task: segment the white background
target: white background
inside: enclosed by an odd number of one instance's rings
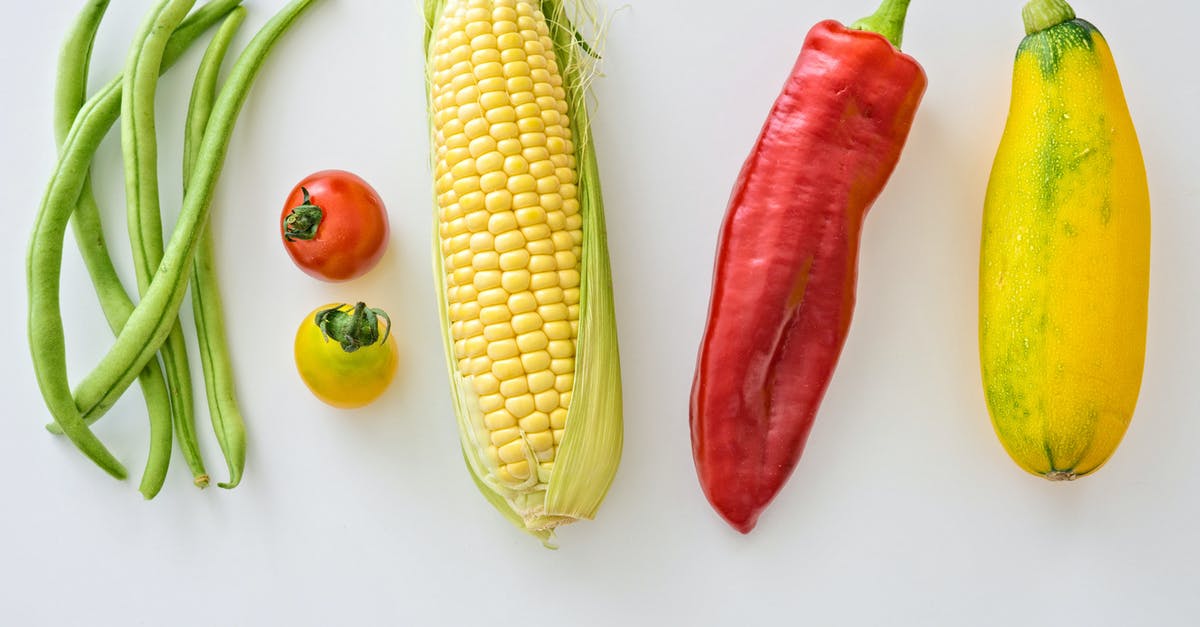
[[[214,217],[234,360],[251,439],[246,480],[235,492],[195,490],[177,452],[162,496],[145,503],[135,489],[148,441],[144,409],[135,386],[97,429],[136,477],[116,483],[42,426],[48,417],[33,381],[25,339],[23,252],[54,156],[50,114],[56,51],[80,1],[6,3],[0,50],[0,171],[5,239],[0,258],[6,301],[0,320],[8,339],[0,363],[4,399],[0,437],[0,624],[13,625],[649,624],[1195,625],[1200,618],[1200,427],[1196,418],[1198,159],[1195,5],[1180,1],[1077,0],[1076,8],[1105,32],[1118,59],[1149,167],[1155,216],[1150,337],[1143,397],[1126,440],[1108,468],[1073,485],[1053,485],[1026,475],[1010,462],[991,431],[977,375],[976,278],[981,205],[990,164],[1006,115],[1012,56],[1022,36],[1019,1],[917,0],[909,18],[905,49],[924,63],[931,84],[904,158],[865,226],[858,317],[798,472],[750,537],[736,535],[709,509],[693,474],[687,422],[688,391],[706,310],[715,238],[733,180],[811,25],[824,17],[849,21],[873,11],[874,0],[638,1],[613,13],[605,47],[605,77],[595,83],[595,133],[604,180],[624,367],[626,443],[623,465],[597,521],[562,529],[556,553],[511,528],[478,494],[462,464],[447,390],[429,262],[430,200],[419,3],[325,0],[297,24],[269,61],[242,116],[218,194]],[[356,171],[375,185],[390,206],[394,238],[380,269],[344,286],[315,283],[293,267],[275,236],[283,198],[301,176],[330,166]],[[310,397],[291,366],[292,333],[304,314],[328,301],[358,299],[386,308],[397,323],[403,362],[397,382],[377,405],[355,413],[331,410]],[[82,377],[112,341],[73,245],[67,244],[64,297],[72,380]],[[178,204],[181,123],[199,46],[162,81],[159,102],[162,187],[168,217]],[[113,133],[100,152],[96,179],[119,269],[133,285],[124,225],[118,137]],[[120,70],[129,39],[150,2],[114,2],[95,50],[94,87]],[[198,419],[209,470],[223,480],[223,466],[199,398]],[[251,13],[241,43],[283,2],[247,0]]]

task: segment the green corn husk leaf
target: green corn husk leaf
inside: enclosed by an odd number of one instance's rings
[[[481,445],[487,437],[474,388],[458,371],[451,334],[443,263],[435,207],[433,261],[441,326],[464,459],[478,488],[493,506],[517,526],[551,546],[554,527],[595,516],[616,474],[623,443],[622,398],[619,356],[607,239],[598,169],[585,101],[587,71],[583,56],[593,54],[569,20],[561,0],[542,0],[541,5],[563,76],[572,133],[577,142],[578,193],[584,238],[580,270],[580,311],[574,385],[563,436],[552,473],[524,488],[513,489],[494,480]],[[432,53],[432,36],[448,0],[425,0],[427,62]]]

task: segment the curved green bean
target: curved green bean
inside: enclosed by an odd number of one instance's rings
[[[240,56],[218,97],[191,176],[192,185],[185,197],[181,213],[157,274],[148,290],[114,344],[93,371],[80,383],[75,393],[76,404],[86,416],[101,415],[111,407],[157,350],[169,332],[172,320],[178,313],[189,279],[191,259],[198,244],[197,230],[207,219],[217,179],[224,164],[230,138],[239,113],[249,93],[249,88],[273,46],[298,16],[312,4],[314,0],[293,0],[261,29]]]
[[[193,258],[192,301],[211,421],[230,474],[229,482],[217,484],[222,488],[231,489],[239,485],[244,470],[246,451],[246,438],[244,422],[236,399],[234,380],[225,331],[221,299],[215,269],[215,255],[210,214],[209,223],[202,226],[201,240]],[[233,37],[245,16],[243,8],[231,13],[211,42],[201,62],[192,91],[185,126],[183,181],[185,194],[217,93],[219,71]]]
[[[84,175],[79,202],[72,217],[74,231],[90,275],[96,284],[120,284],[103,235],[100,219],[100,211],[91,192],[90,175]],[[163,58],[163,71],[174,65],[185,51],[207,30],[238,6],[243,0],[215,0],[192,13],[172,35]],[[92,98],[97,113],[90,122],[101,126],[105,135],[119,116],[123,75],[119,75]],[[118,333],[133,310],[134,304],[122,286],[120,292],[109,290],[98,291],[102,309],[114,334]],[[60,116],[56,121],[56,138],[61,150],[75,118]],[[86,76],[76,79],[80,84],[68,87],[60,81],[59,90],[86,90]],[[63,435],[62,428],[53,422],[46,425],[47,430],[57,435]],[[120,313],[115,317],[109,317],[109,312]],[[73,106],[77,112],[81,107]]]
[[[100,212],[91,189],[90,180],[85,181],[72,223],[78,247],[90,275],[106,319],[114,334],[119,333],[134,305],[121,283],[107,250],[100,220]],[[82,10],[68,36],[59,58],[55,104],[55,135],[60,148],[75,117],[86,101],[87,84],[91,55],[96,33],[110,0],[92,0]],[[153,499],[161,489],[165,481],[171,455],[170,400],[162,373],[156,360],[152,360],[140,374],[139,379],[151,424],[150,449],[139,489],[146,499]]]
[[[50,180],[36,219],[27,258],[27,278],[29,309],[27,325],[35,374],[46,404],[57,425],[82,452],[116,478],[125,478],[126,470],[88,427],[73,400],[66,372],[65,341],[61,318],[60,277],[64,239],[67,224],[79,198],[95,151],[119,115],[122,79],[118,76],[84,104],[62,143],[60,159]],[[238,4],[241,0],[216,0],[198,11],[181,26],[168,45],[163,62],[164,67],[173,64],[200,34]]]
[[[128,227],[139,294],[145,295],[163,254],[163,230],[158,182],[155,100],[162,59],[170,35],[194,4],[196,0],[162,0],[157,16],[147,21],[144,37],[139,35],[130,51],[124,74],[121,133],[125,170]],[[176,439],[198,486],[208,485],[208,478],[195,434],[193,392],[186,344],[180,322],[176,319],[172,329],[160,350],[171,400],[171,411]]]

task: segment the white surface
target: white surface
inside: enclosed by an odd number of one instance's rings
[[[133,481],[113,482],[64,441],[48,436],[25,345],[23,251],[52,164],[51,99],[55,52],[79,1],[9,3],[0,51],[2,162],[7,243],[0,259],[8,302],[0,317],[10,339],[0,361],[5,403],[0,435],[0,624],[12,625],[663,624],[1194,625],[1200,617],[1200,474],[1196,412],[1198,168],[1194,32],[1200,7],[1171,1],[1077,0],[1076,8],[1105,32],[1117,55],[1150,170],[1156,224],[1149,354],[1141,404],[1126,441],[1106,470],[1073,485],[1052,485],[1025,475],[1005,456],[990,427],[977,377],[976,272],[982,196],[1007,106],[1012,55],[1022,35],[1018,2],[915,1],[904,43],[930,75],[930,88],[904,159],[865,227],[858,318],[798,472],[751,537],[736,535],[708,508],[693,473],[687,426],[688,390],[706,309],[715,237],[732,182],[811,24],[828,17],[849,21],[873,10],[874,0],[636,2],[614,15],[606,46],[606,77],[596,82],[595,130],[605,187],[624,367],[626,446],[622,468],[598,521],[562,530],[556,553],[509,527],[476,491],[460,459],[443,367],[427,250],[430,208],[418,2],[324,1],[296,26],[270,60],[243,114],[217,198],[215,221],[235,364],[251,436],[246,480],[236,492],[194,490],[177,452],[162,496],[143,503]],[[360,282],[335,287],[314,282],[292,267],[274,233],[281,203],[292,183],[327,166],[354,170],[375,184],[390,206],[394,240],[381,268]],[[405,356],[398,382],[378,405],[355,414],[329,410],[306,393],[291,364],[294,325],[315,305],[361,298],[391,311]],[[63,284],[72,377],[82,377],[111,341],[73,245],[68,243]],[[164,205],[178,206],[179,131],[198,48],[162,82],[160,104]],[[137,478],[148,442],[143,407],[135,387],[97,429]],[[114,133],[102,148],[96,180],[122,276],[133,277],[123,229],[119,143]],[[113,3],[96,49],[94,86],[116,73],[148,1]],[[223,466],[200,402],[198,419],[209,470],[223,479]],[[247,0],[252,12],[240,42],[283,2]]]

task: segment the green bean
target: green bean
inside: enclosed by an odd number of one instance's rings
[[[208,225],[201,226],[201,239],[193,260],[192,301],[210,415],[216,437],[224,455],[230,476],[229,482],[217,484],[222,488],[231,489],[239,485],[245,464],[246,440],[244,422],[238,406],[224,325],[221,298],[215,270],[215,254],[210,214]],[[201,62],[192,91],[185,126],[183,181],[186,192],[216,95],[219,71],[233,37],[244,18],[246,11],[239,9],[231,13],[211,42]]]
[[[98,416],[110,408],[162,344],[180,307],[190,276],[190,263],[200,239],[196,236],[200,226],[206,223],[217,179],[224,164],[231,134],[252,82],[270,50],[291,24],[315,0],[294,0],[264,26],[241,54],[215,103],[191,177],[191,185],[185,197],[181,213],[159,269],[151,285],[114,344],[93,371],[80,383],[75,393],[76,404],[85,416]]]
[[[143,36],[138,37],[131,49],[124,74],[124,96],[122,104],[122,142],[125,170],[128,228],[139,294],[145,295],[163,254],[163,230],[158,182],[155,99],[162,58],[170,34],[190,10],[196,0],[162,0],[155,17],[147,21]],[[207,485],[208,479],[195,434],[193,392],[186,345],[181,325],[177,318],[161,352],[169,392],[176,439],[197,485]]]
[[[58,428],[66,434],[78,448],[110,474],[119,479],[127,476],[124,468],[87,426],[73,400],[66,372],[65,340],[62,324],[60,298],[60,275],[66,227],[82,191],[92,159],[98,146],[120,114],[122,77],[117,77],[84,104],[62,143],[61,156],[49,183],[35,222],[27,259],[27,276],[29,311],[27,323],[32,359],[39,387]],[[173,64],[200,34],[238,4],[241,0],[216,0],[198,11],[181,26],[172,38],[164,55],[163,67]]]
[[[114,334],[118,333],[133,308],[133,303],[121,284],[106,247],[97,205],[89,181],[85,181],[72,224],[79,249],[91,277],[107,321]],[[97,30],[110,0],[93,0],[85,6],[69,34],[59,59],[55,105],[55,139],[61,146],[75,117],[86,101],[86,90],[91,54]],[[170,402],[165,382],[157,361],[151,361],[140,375],[139,379],[151,424],[150,451],[139,489],[147,500],[155,497],[165,481],[171,453]]]
[[[75,233],[89,272],[97,284],[120,283],[110,257],[100,224],[100,211],[91,192],[89,175],[85,175],[78,206],[74,208]],[[163,58],[163,71],[174,64],[190,46],[208,29],[238,6],[243,0],[215,0],[192,13],[172,35]],[[102,126],[105,135],[119,116],[123,75],[119,75],[92,98],[98,113],[92,123]],[[99,295],[103,312],[120,312],[119,317],[107,319],[117,334],[133,310],[134,304],[122,287],[120,293],[106,289]],[[62,130],[56,129],[60,150],[74,118],[61,118],[55,122],[62,125]],[[68,87],[60,81],[59,90],[84,90],[86,81],[81,79],[79,85]],[[64,431],[54,422],[46,426],[47,430],[61,436]],[[96,280],[99,275],[105,280]]]

